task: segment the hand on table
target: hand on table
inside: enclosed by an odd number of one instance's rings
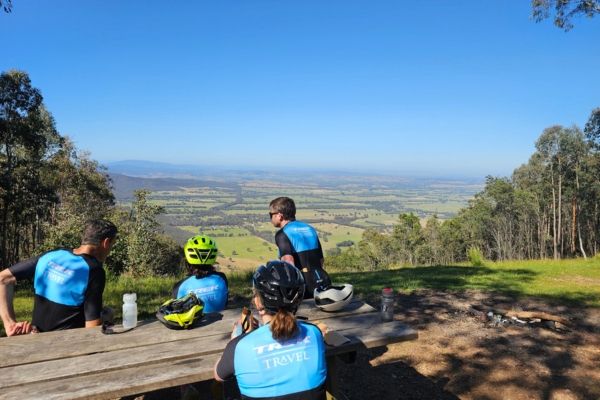
[[[38,333],[37,329],[28,321],[19,321],[21,322],[16,322],[6,327],[7,336],[11,336],[22,335],[32,333]]]

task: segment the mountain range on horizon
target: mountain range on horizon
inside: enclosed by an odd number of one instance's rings
[[[398,184],[413,184],[425,181],[429,182],[436,181],[459,181],[463,183],[472,183],[476,184],[484,182],[484,176],[463,176],[451,174],[416,172],[364,171],[337,169],[324,169],[303,167],[275,170],[274,167],[212,166],[196,164],[178,164],[146,160],[122,160],[102,163],[108,170],[110,174],[119,174],[132,177],[149,178],[204,179],[215,181],[238,182],[242,180],[278,180],[282,179],[327,181],[332,182],[336,180],[344,182],[367,177],[374,181],[383,181]]]

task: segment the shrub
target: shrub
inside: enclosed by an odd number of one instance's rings
[[[481,251],[478,247],[470,247],[467,252],[468,259],[472,266],[483,266],[484,264],[484,259],[483,255]]]

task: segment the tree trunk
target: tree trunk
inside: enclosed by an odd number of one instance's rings
[[[584,249],[584,247],[582,241],[581,230],[579,225],[577,228],[578,230],[578,234],[580,250],[585,260],[586,259],[587,259],[586,253]]]
[[[572,206],[571,227],[571,254],[574,255],[576,251],[576,235],[577,213],[577,199],[575,195],[574,195],[572,199]]]
[[[557,226],[556,203],[556,193],[554,185],[554,178],[553,173],[551,178],[552,188],[552,202],[553,224],[553,257],[555,260],[558,259],[557,236]]]
[[[556,233],[558,237],[557,236],[557,241],[560,245],[559,258],[562,258],[563,249],[562,230],[562,176],[559,172],[558,179],[558,225]]]

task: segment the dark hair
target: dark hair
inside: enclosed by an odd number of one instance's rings
[[[217,271],[213,265],[195,264],[191,264],[186,261],[184,261],[187,271],[188,275],[195,275],[197,279],[203,278],[207,276],[211,273]]]
[[[108,238],[112,239],[116,237],[117,233],[117,227],[111,222],[107,220],[101,219],[95,219],[86,221],[82,236],[81,243],[83,245],[99,245],[104,239]]]
[[[296,211],[296,207],[294,202],[292,198],[286,197],[278,197],[270,202],[270,209],[277,212],[280,212],[286,220],[295,220]]]
[[[281,309],[274,315],[274,316],[270,323],[270,327],[272,334],[273,339],[277,341],[283,341],[288,340],[292,338],[298,334],[299,328],[295,316],[291,312]]]

